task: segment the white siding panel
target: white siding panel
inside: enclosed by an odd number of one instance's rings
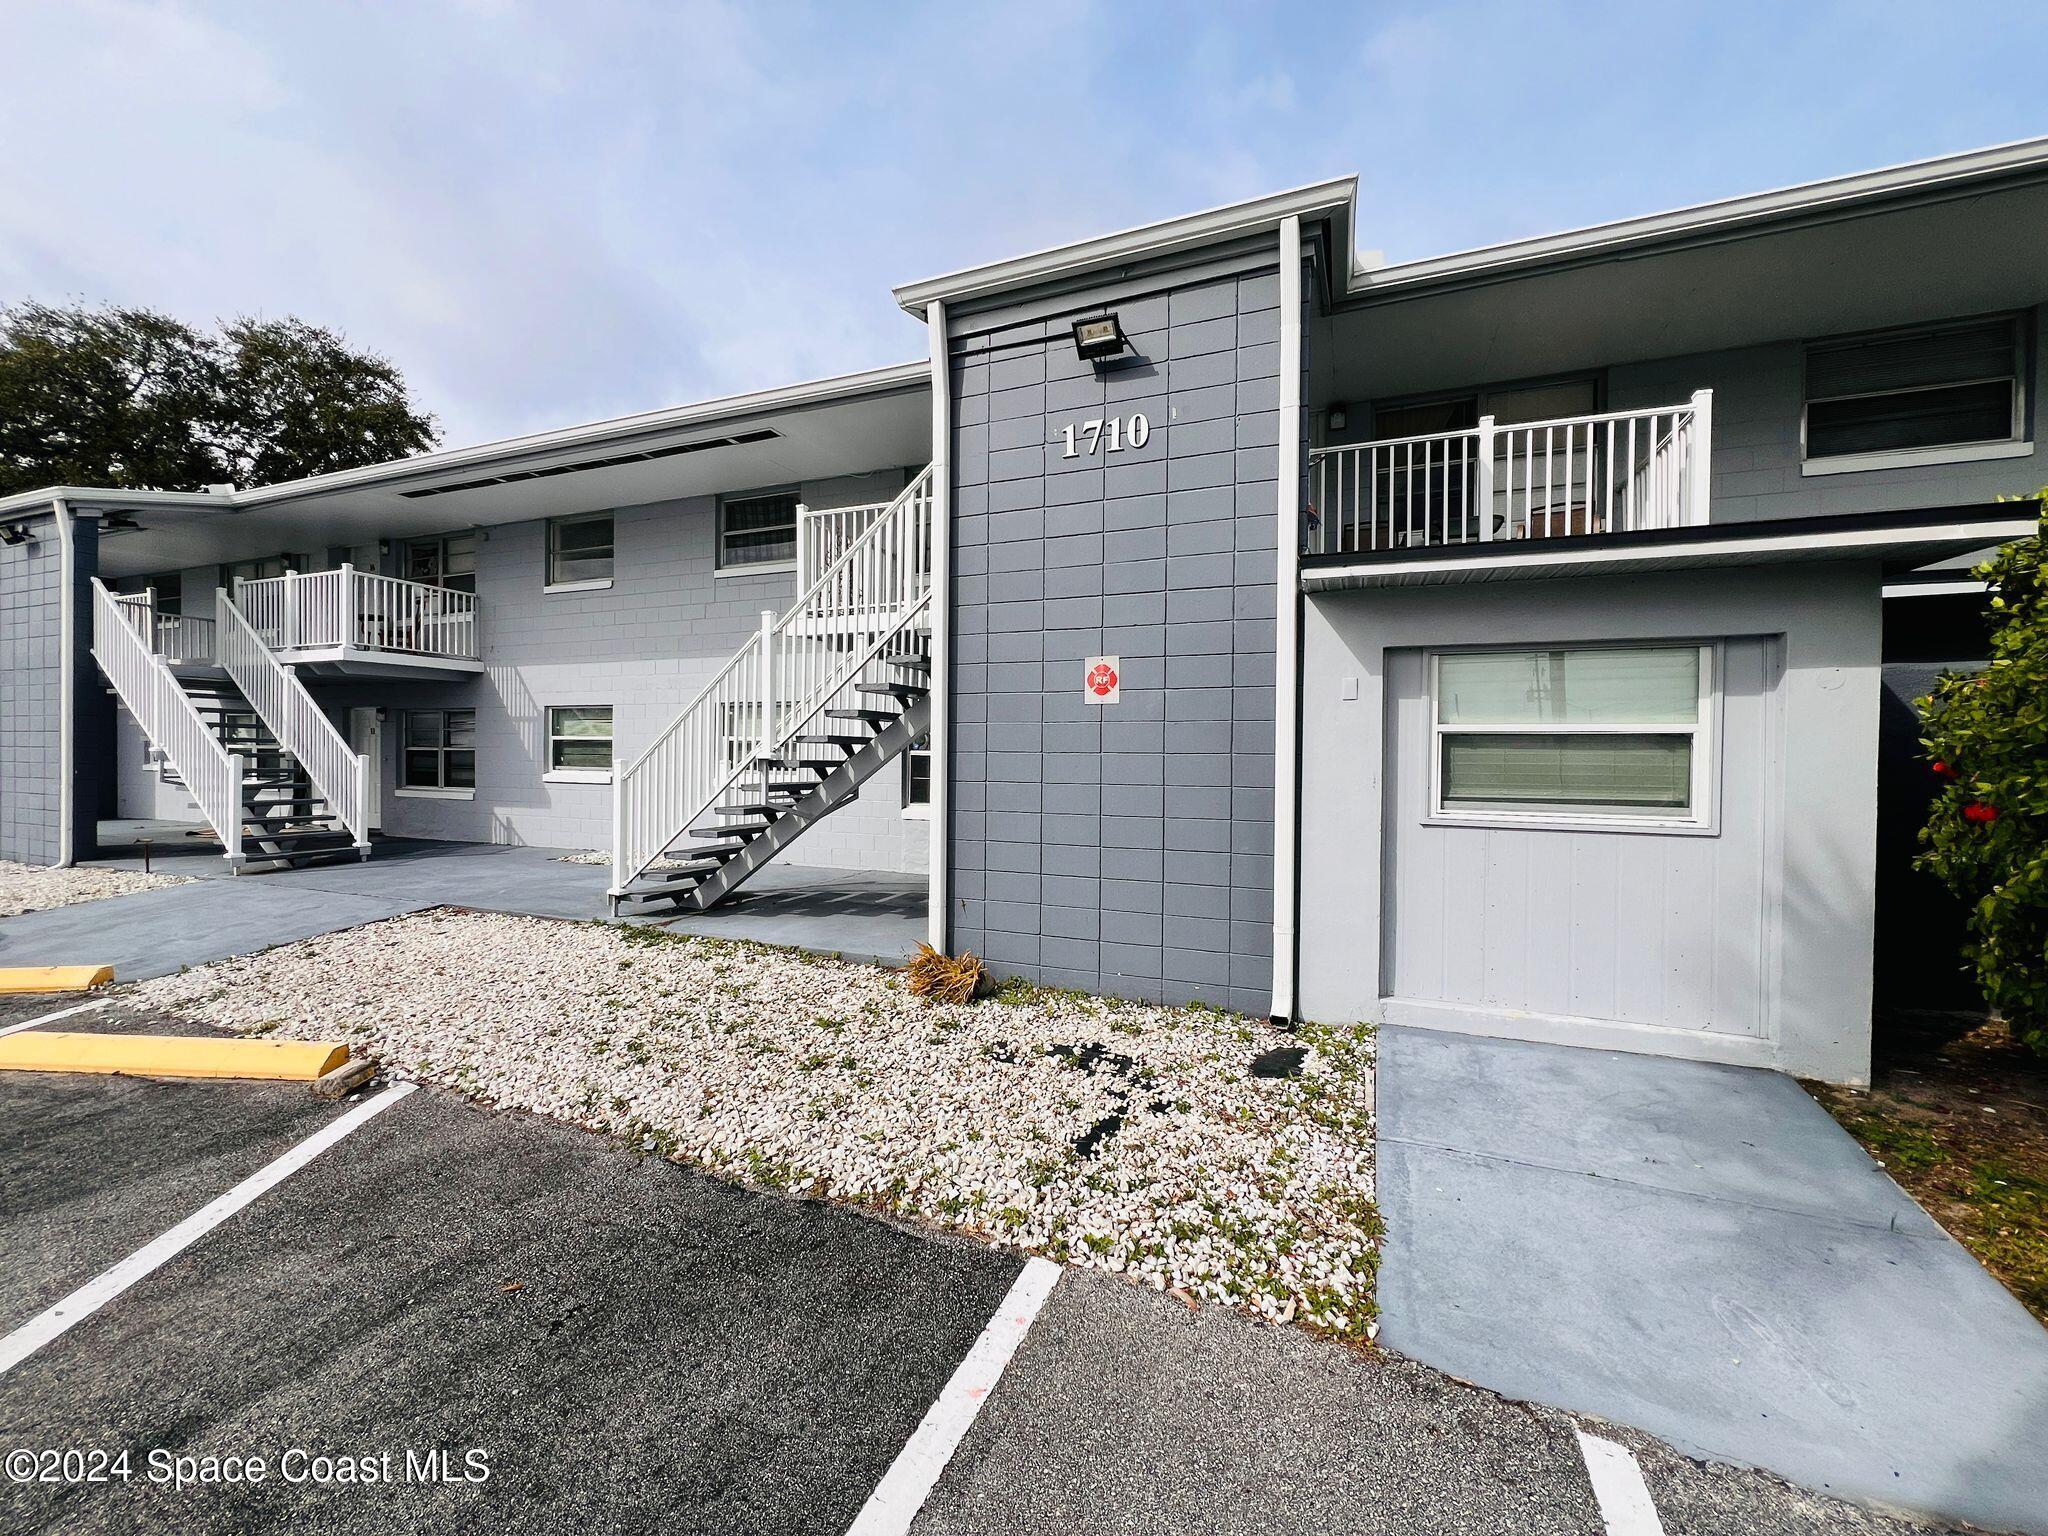
[[[1755,1037],[1764,1036],[1765,863],[1772,778],[1772,643],[1746,636],[1723,644],[1717,825],[1711,835],[1428,824],[1430,734],[1422,652],[1396,652],[1389,669],[1389,888],[1393,895],[1389,997]]]

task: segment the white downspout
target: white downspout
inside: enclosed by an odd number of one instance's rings
[[[951,578],[950,463],[951,412],[947,325],[944,301],[934,301],[927,306],[932,383],[931,436],[931,571],[929,704],[930,784],[928,906],[928,941],[934,949],[949,953],[950,855],[950,680]]]
[[[1280,223],[1280,302],[1277,481],[1277,562],[1273,911],[1273,983],[1270,1016],[1277,1021],[1292,1021],[1296,1008],[1296,923],[1299,837],[1298,818],[1301,473],[1302,251],[1300,216],[1291,214]]]
[[[54,868],[69,868],[73,863],[75,807],[74,783],[75,729],[74,627],[76,622],[74,588],[76,561],[74,532],[67,500],[58,496],[51,503],[59,540],[60,558],[60,674],[59,827],[60,847]]]

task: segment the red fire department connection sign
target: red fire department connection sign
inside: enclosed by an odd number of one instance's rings
[[[1117,704],[1120,699],[1120,658],[1115,656],[1096,656],[1087,658],[1084,663],[1084,696],[1090,702],[1098,704]]]

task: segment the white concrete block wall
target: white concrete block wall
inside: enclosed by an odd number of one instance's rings
[[[478,589],[486,675],[463,681],[317,685],[340,722],[351,705],[385,708],[382,828],[391,835],[580,848],[607,848],[611,839],[611,786],[603,783],[558,783],[545,780],[546,709],[555,705],[606,704],[613,706],[616,760],[629,761],[753,634],[763,610],[784,611],[794,598],[794,573],[719,574],[714,571],[715,498],[700,497],[615,510],[615,579],[608,589],[544,592],[545,524],[533,522],[485,528],[478,546]],[[868,783],[858,800],[805,833],[781,861],[804,866],[922,871],[926,866],[928,823],[902,813],[899,773],[884,771]],[[422,797],[399,790],[401,710],[473,707],[477,712],[477,788],[474,798]],[[903,470],[804,485],[805,503],[823,508],[890,499],[906,481]]]

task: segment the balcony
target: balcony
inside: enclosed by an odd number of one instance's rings
[[[1351,556],[1681,529],[1706,525],[1710,517],[1711,393],[1703,390],[1682,405],[1507,425],[1486,417],[1468,430],[1326,448],[1309,453],[1309,511],[1304,539],[1305,556]]]
[[[429,677],[481,672],[477,598],[471,593],[368,573],[343,564],[339,569],[238,582],[228,596],[278,659],[312,676]]]

